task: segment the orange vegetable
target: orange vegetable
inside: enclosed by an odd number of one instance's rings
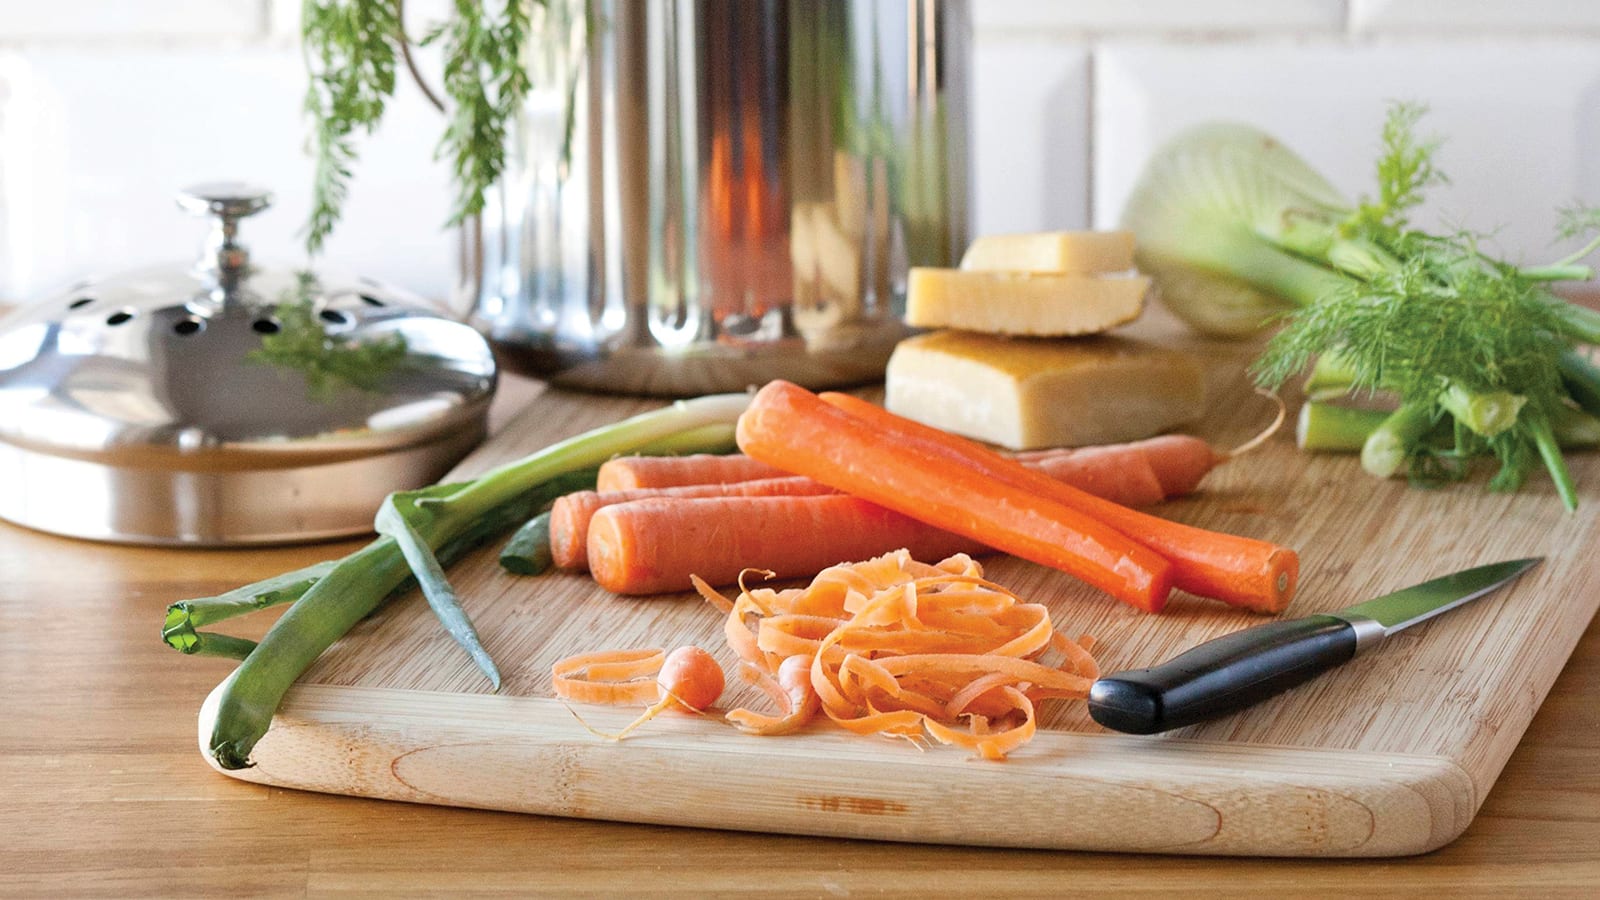
[[[1117,502],[1147,504],[1192,491],[1214,463],[1226,458],[1197,438],[1174,435],[1126,444],[1032,452],[1017,456],[1023,463],[1089,492]],[[955,552],[979,552],[985,545],[974,540],[954,541],[933,536],[934,527],[908,519],[885,529],[884,518],[896,515],[860,504],[806,502],[768,505],[774,512],[760,512],[761,517],[780,515],[815,524],[811,548],[795,548],[764,564],[785,576],[809,575],[840,560],[868,558],[899,547],[911,547],[923,558],[940,558]],[[600,509],[636,500],[741,496],[805,497],[837,493],[834,489],[801,475],[752,480],[606,492],[580,491],[560,497],[551,509],[549,530],[553,563],[566,570],[587,569],[589,522]],[[616,514],[634,536],[632,546],[653,551],[676,542],[682,534],[712,534],[723,528],[742,529],[749,525],[734,508],[700,504],[674,508],[660,505],[634,508]],[[732,542],[698,546],[693,557],[677,554],[689,567],[671,571],[658,558],[653,568],[660,573],[646,582],[656,591],[685,590],[691,570],[715,584],[729,584],[754,556],[744,556]],[[648,542],[639,537],[653,527],[679,531]],[[644,582],[627,592],[647,592]],[[616,583],[626,581],[613,573]]]
[[[1163,435],[1133,442],[1070,448],[1053,448],[1015,453],[1012,458],[1102,498],[1124,505],[1144,506],[1194,492],[1207,473],[1237,453],[1219,453],[1199,438],[1187,435]],[[741,454],[722,456],[704,454],[680,457],[622,457],[602,466],[597,492],[639,489],[620,486],[646,480],[660,487],[728,484],[793,476]]]
[[[754,673],[757,682],[781,708],[782,714],[776,717],[741,708],[725,713],[725,719],[746,733],[767,736],[787,734],[798,729],[813,718],[819,707],[820,701],[810,682],[812,658],[802,653],[784,659],[774,675],[746,663],[746,670]]]
[[[741,497],[645,499],[600,508],[590,520],[586,554],[592,575],[601,586],[618,594],[643,594],[687,590],[691,572],[714,584],[732,583],[752,560],[784,577],[808,576],[838,562],[874,556],[896,547],[907,547],[922,558],[939,558],[982,545],[860,499],[840,494],[803,497]]]
[[[1008,486],[1013,491],[1073,510],[1106,524],[1171,561],[1171,577],[1178,588],[1262,613],[1282,612],[1294,594],[1299,561],[1295,551],[1264,541],[1204,530],[1155,517],[1109,502],[1039,473],[966,439],[906,419],[853,396],[828,392],[817,400],[878,433],[883,444],[897,447],[906,457],[922,460],[927,467],[942,466]],[[739,423],[740,445],[744,448],[745,422],[753,415],[748,410]],[[1035,558],[995,543],[998,548],[1031,559]],[[777,464],[778,460],[759,452],[751,454]],[[808,472],[828,484],[831,480]]]
[[[558,697],[589,703],[624,704],[657,701],[617,734],[607,734],[589,729],[601,737],[618,741],[666,709],[678,707],[698,714],[712,706],[723,692],[725,681],[721,667],[709,653],[696,646],[684,646],[666,655],[659,649],[601,651],[577,655],[556,662],[552,668],[554,691]]]
[[[604,492],[580,491],[564,495],[556,500],[550,511],[550,540],[553,563],[564,569],[581,570],[588,566],[587,545],[590,521],[601,508],[644,499],[681,499],[741,496],[781,497],[837,493],[833,489],[800,475],[782,477],[733,482]],[[671,589],[682,590],[688,587],[686,572]],[[707,548],[716,553],[718,548]]]
[[[603,492],[704,484],[726,483],[787,476],[791,474],[742,455],[693,454],[682,456],[627,456],[609,460],[600,466],[597,476],[596,491]]]
[[[1005,589],[984,580],[979,564],[960,554],[933,566],[916,562],[903,550],[862,562],[825,569],[805,589],[743,589],[732,601],[696,578],[700,593],[726,614],[725,631],[736,652],[765,679],[762,684],[784,712],[778,717],[738,709],[726,715],[737,727],[755,734],[782,734],[800,727],[819,710],[841,727],[854,732],[918,740],[922,735],[967,748],[986,758],[1001,759],[1032,737],[1037,725],[1036,703],[1051,698],[1083,698],[1098,671],[1082,640],[1073,642],[1054,630],[1042,605],[1024,603]],[[938,652],[902,649],[931,642],[947,648]],[[1059,653],[1061,662],[1049,666],[1041,660],[1047,652]],[[900,640],[909,635],[936,636],[936,640]]]
[[[900,430],[890,430],[823,401],[814,394],[788,382],[773,381],[758,392],[738,422],[736,437],[741,450],[758,460],[812,478],[843,491],[1031,561],[1062,569],[1138,608],[1153,612],[1162,609],[1172,586],[1171,566],[1163,557],[1110,526],[1060,501],[1054,494],[998,477],[955,454],[931,451],[927,439],[902,440]],[[980,452],[1047,484],[1057,485],[1052,479],[973,445]]]
[[[1112,502],[1127,506],[1145,506],[1194,492],[1205,475],[1231,457],[1216,451],[1203,440],[1189,435],[1163,435],[1129,443],[1023,452],[1013,458],[1058,480]]]

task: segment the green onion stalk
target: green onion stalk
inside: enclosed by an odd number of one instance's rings
[[[1153,156],[1131,194],[1122,223],[1137,236],[1139,265],[1153,276],[1163,302],[1195,329],[1214,336],[1245,337],[1279,325],[1252,369],[1259,384],[1275,390],[1293,375],[1310,370],[1305,389],[1311,402],[1388,398],[1390,411],[1369,433],[1362,457],[1369,472],[1427,481],[1461,476],[1473,457],[1493,456],[1502,466],[1489,487],[1513,489],[1541,462],[1568,508],[1576,508],[1577,492],[1560,451],[1560,430],[1573,409],[1600,416],[1600,373],[1581,348],[1600,343],[1600,312],[1562,301],[1548,290],[1552,282],[1593,278],[1583,259],[1600,247],[1600,209],[1564,210],[1561,236],[1590,238],[1581,248],[1547,265],[1518,267],[1483,254],[1473,234],[1431,234],[1412,227],[1407,218],[1430,186],[1446,181],[1432,161],[1438,144],[1415,137],[1423,107],[1399,103],[1391,109],[1381,137],[1376,195],[1353,205],[1308,164],[1272,137],[1245,125],[1205,124],[1181,134]],[[1435,447],[1440,425],[1452,435],[1447,452]]]
[[[249,767],[251,750],[266,731],[286,691],[323,651],[414,577],[450,633],[497,687],[499,676],[444,576],[442,567],[483,541],[520,524],[576,479],[591,479],[594,468],[613,456],[642,453],[727,452],[733,445],[733,427],[749,399],[745,394],[725,394],[687,400],[576,436],[468,481],[391,495],[377,515],[378,539],[342,559],[309,567],[214,597],[182,602],[170,608],[163,634],[168,643],[187,652],[245,656],[223,686],[208,748],[215,762],[225,770]],[[285,601],[293,603],[253,649],[240,639],[197,632],[197,627]]]

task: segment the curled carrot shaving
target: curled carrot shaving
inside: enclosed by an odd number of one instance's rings
[[[768,736],[791,733],[804,725],[813,718],[819,706],[817,694],[811,687],[809,675],[812,658],[803,654],[787,657],[780,665],[775,677],[748,664],[746,670],[754,673],[757,682],[780,707],[783,715],[775,717],[740,708],[729,711],[724,718],[746,733]]]
[[[581,654],[558,661],[552,666],[553,688],[558,697],[584,703],[617,704],[652,703],[658,698],[659,690],[654,678],[667,656],[662,648],[633,650],[611,650]]]
[[[1071,639],[1054,629],[1046,606],[1025,602],[1006,589],[983,578],[981,566],[963,554],[932,565],[915,561],[903,550],[858,563],[835,566],[820,572],[808,587],[781,590],[744,588],[731,601],[697,579],[695,588],[726,616],[724,631],[733,650],[750,666],[756,681],[780,708],[778,717],[743,709],[728,712],[727,720],[750,734],[783,734],[799,728],[819,711],[837,725],[855,733],[918,740],[924,737],[971,750],[985,759],[1001,759],[1031,738],[1037,728],[1036,702],[1054,698],[1084,698],[1097,673],[1088,638]],[[1053,665],[1042,661],[1047,653],[1059,658]]]

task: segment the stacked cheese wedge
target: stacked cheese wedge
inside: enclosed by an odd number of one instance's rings
[[[1017,450],[1118,442],[1148,437],[1196,417],[1202,409],[1204,377],[1198,362],[1186,354],[1105,332],[1140,316],[1151,280],[1132,271],[1134,243],[1130,232],[1054,232],[980,238],[969,247],[959,269],[915,268],[909,275],[906,318],[909,325],[937,330],[903,341],[892,355],[886,373],[886,405],[891,411],[939,428]]]

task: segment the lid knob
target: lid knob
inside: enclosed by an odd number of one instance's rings
[[[212,297],[215,302],[225,305],[234,297],[242,275],[249,270],[249,252],[237,239],[239,220],[268,208],[272,199],[271,191],[241,182],[212,182],[191,186],[179,192],[176,202],[180,208],[194,215],[213,217],[213,226],[197,263],[197,269],[213,282]]]

